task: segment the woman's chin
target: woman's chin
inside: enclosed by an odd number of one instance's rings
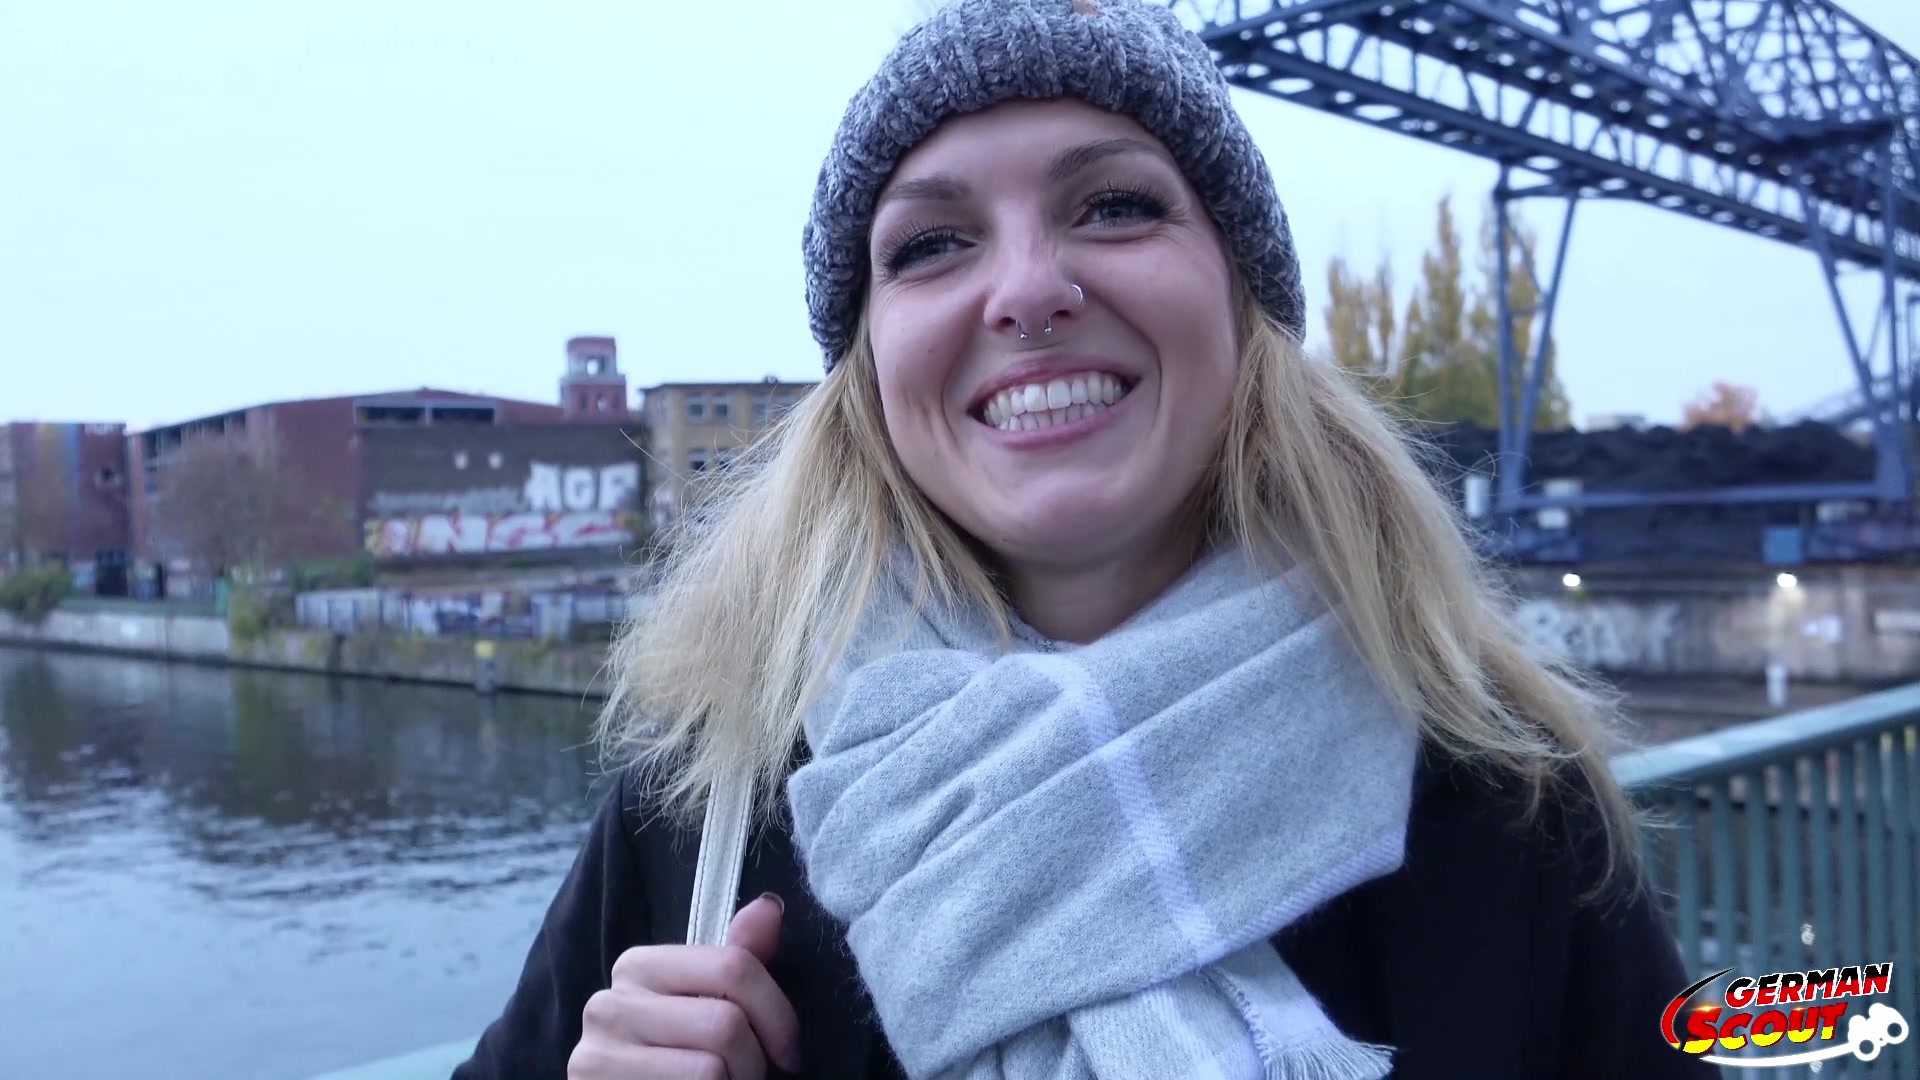
[[[1046,492],[1028,491],[1019,499],[996,508],[982,538],[1004,559],[1021,562],[1067,563],[1077,559],[1102,559],[1111,557],[1116,547],[1125,547],[1125,538],[1138,532],[1143,524],[1139,501],[1118,493],[1089,490],[1086,485],[1068,486],[1066,490]]]

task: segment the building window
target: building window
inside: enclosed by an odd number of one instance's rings
[[[689,394],[686,400],[687,417],[690,421],[703,422],[706,418],[706,400],[704,394]]]
[[[607,402],[604,395],[595,395],[595,407],[597,411],[604,412],[607,410]]]
[[[716,394],[711,403],[713,421],[724,422],[729,419],[730,409],[730,402],[727,396]]]
[[[736,451],[732,448],[724,448],[716,451],[714,462],[716,468],[723,469],[733,464]]]
[[[103,466],[98,470],[96,478],[97,487],[110,488],[118,486],[120,478],[116,469],[111,466]]]
[[[489,452],[488,459],[488,463],[490,468],[497,470],[501,468],[503,463],[503,456],[499,451]]]
[[[702,472],[707,466],[709,453],[706,449],[696,448],[689,452],[689,467],[692,472]]]
[[[494,406],[489,405],[484,406],[443,406],[433,407],[428,414],[428,422],[434,424],[445,424],[454,423],[488,425],[494,424],[496,419]]]
[[[756,425],[766,425],[772,412],[772,402],[770,394],[760,394],[755,396],[753,407],[753,419]]]

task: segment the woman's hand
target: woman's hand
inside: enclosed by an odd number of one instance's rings
[[[584,1006],[582,1037],[569,1059],[568,1080],[763,1080],[770,1060],[788,1073],[800,1070],[798,1024],[795,1012],[766,969],[778,944],[784,905],[776,895],[766,894],[743,907],[730,923],[726,946],[648,946],[629,949],[615,961],[610,988],[595,993]]]

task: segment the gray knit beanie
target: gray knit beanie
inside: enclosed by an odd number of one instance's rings
[[[868,236],[878,195],[902,157],[947,119],[1014,99],[1074,98],[1132,119],[1165,144],[1223,233],[1233,258],[1267,310],[1297,339],[1304,339],[1304,290],[1288,223],[1266,165],[1233,107],[1225,81],[1204,44],[1164,5],[1137,0],[957,0],[907,33],[849,105],[819,176],[803,240],[810,323],[829,372],[852,343],[869,271]]]

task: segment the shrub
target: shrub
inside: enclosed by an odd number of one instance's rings
[[[363,552],[350,558],[331,560],[315,560],[294,564],[289,569],[289,582],[294,593],[327,589],[362,588],[372,585],[375,578],[373,562],[371,556]]]
[[[33,624],[39,623],[73,592],[72,576],[65,566],[56,564],[43,566],[28,570],[0,582],[0,609]]]
[[[228,599],[227,618],[230,633],[235,641],[245,643],[259,639],[274,627],[291,622],[292,608],[291,597],[274,594],[261,589],[241,586],[233,589]]]

